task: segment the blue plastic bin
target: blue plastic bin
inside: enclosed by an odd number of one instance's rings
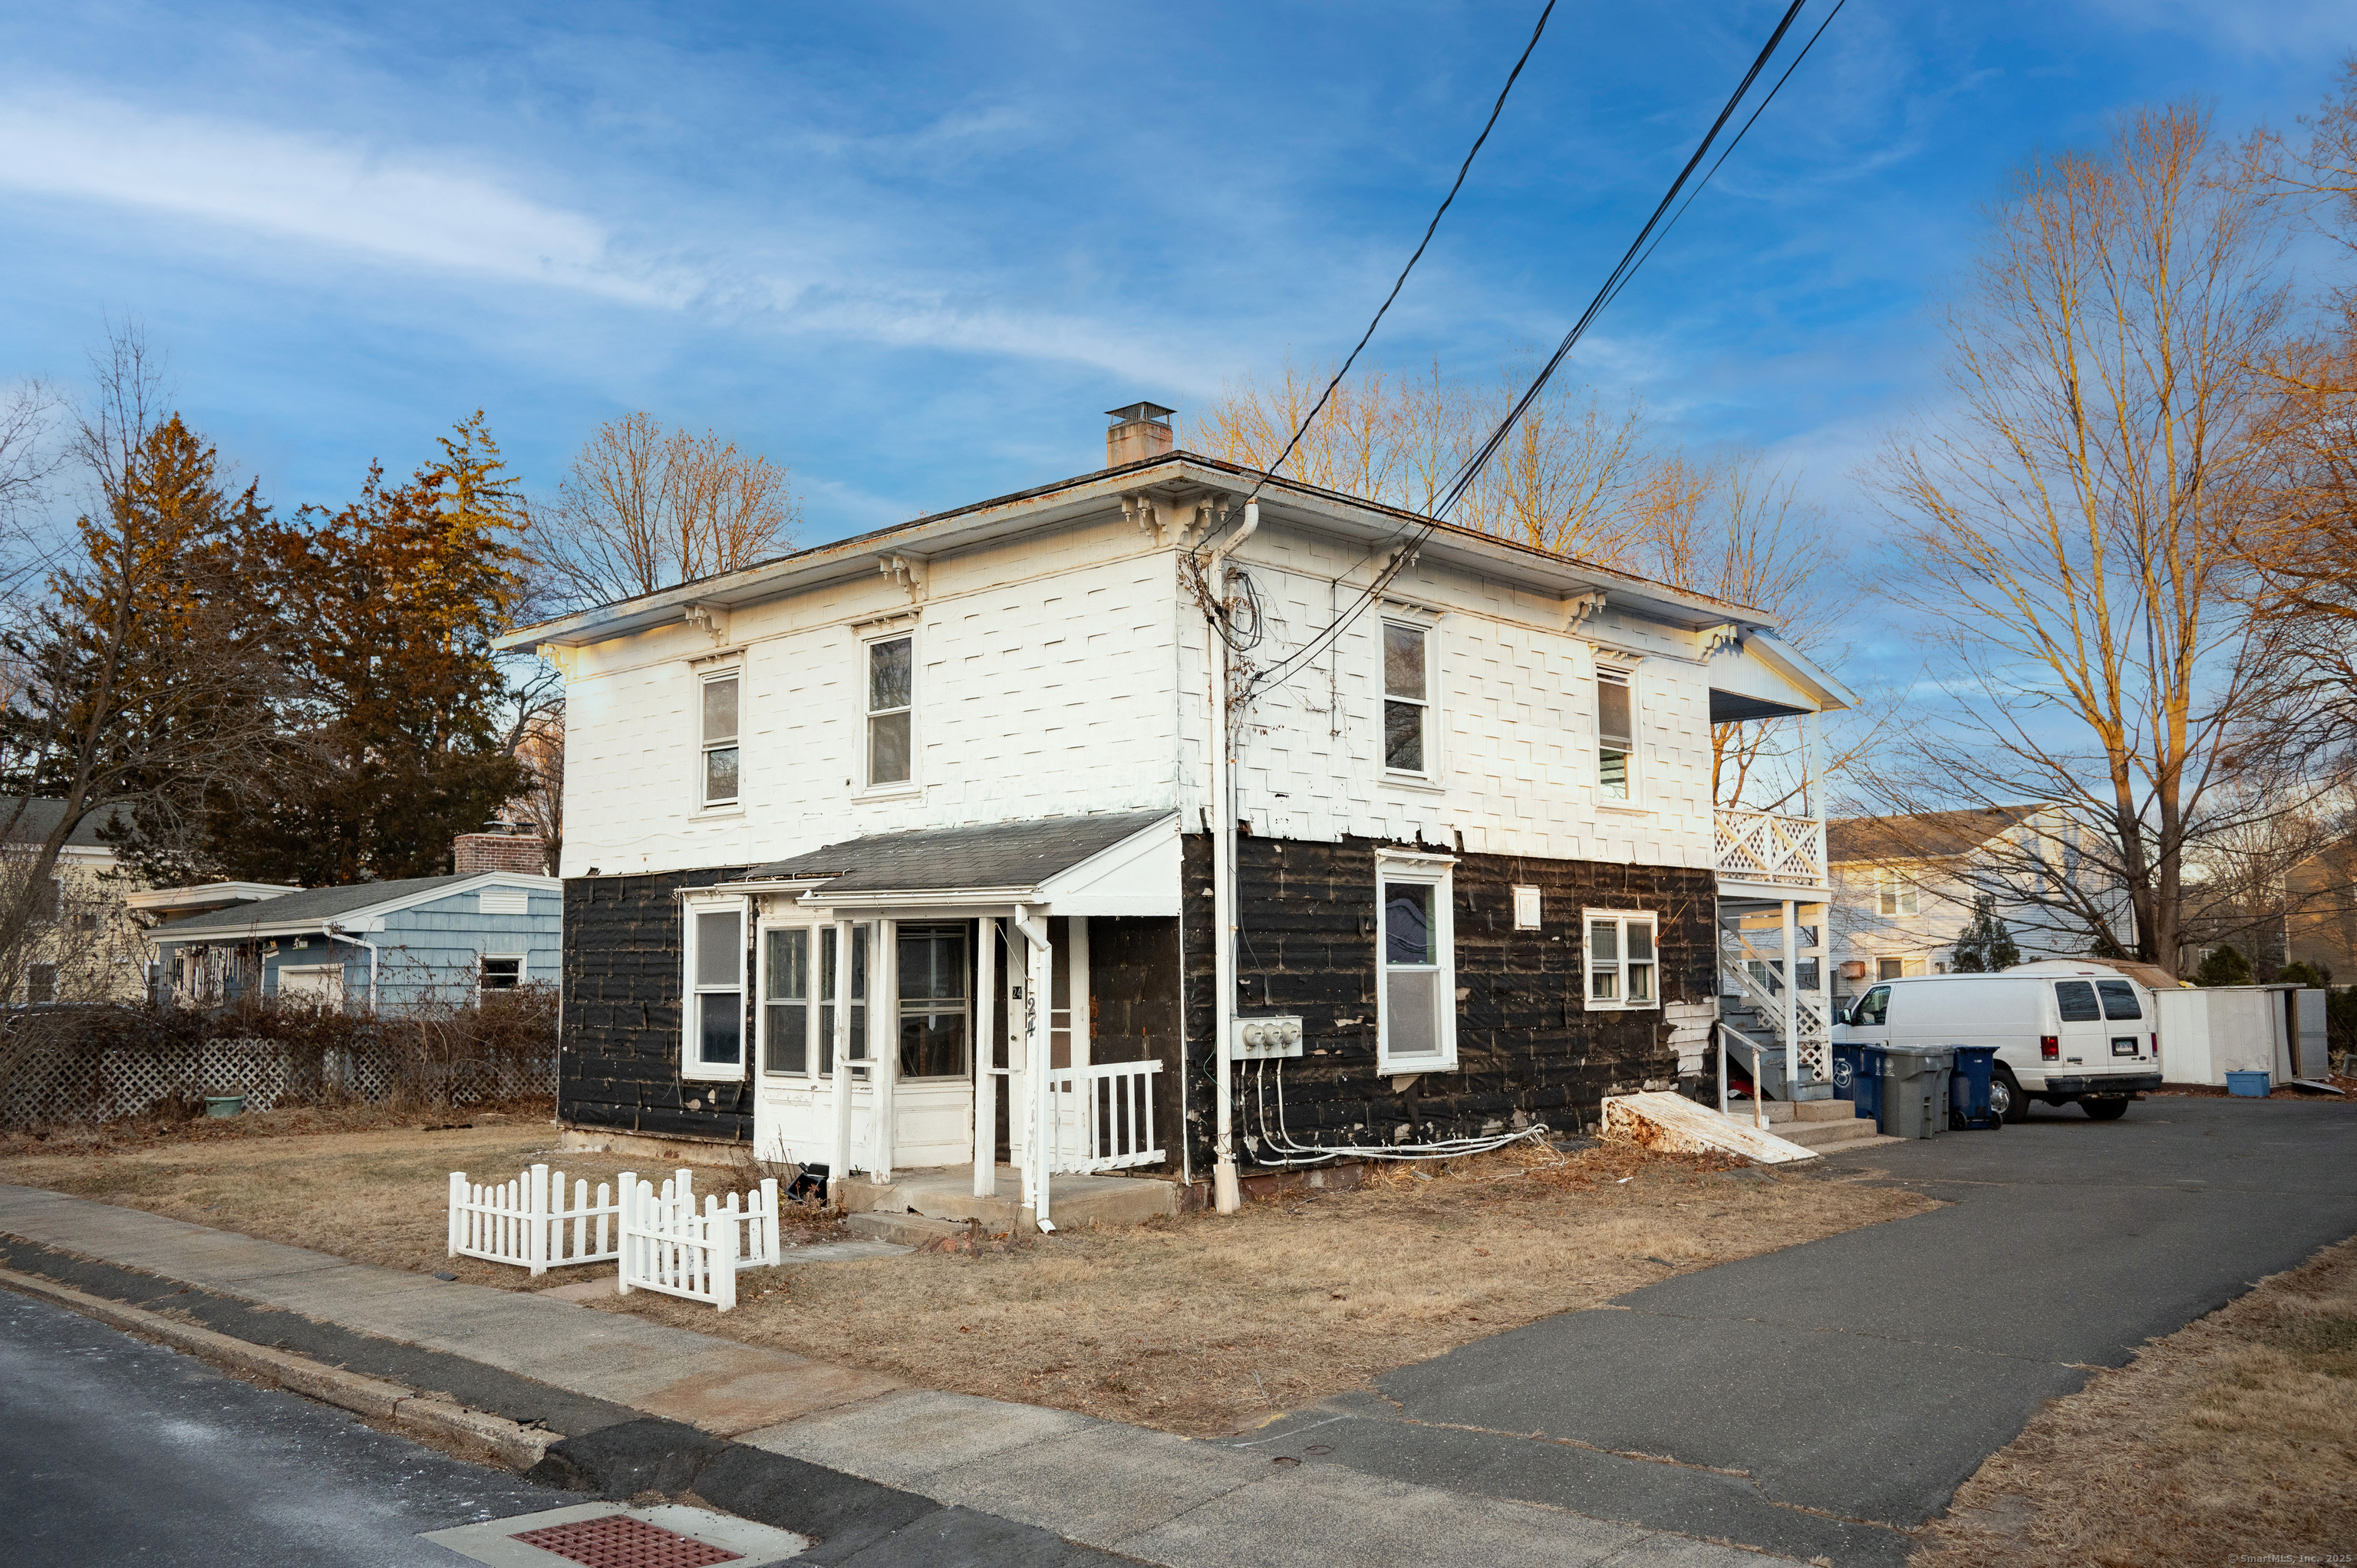
[[[2231,1096],[2262,1098],[2268,1097],[2270,1090],[2270,1072],[2263,1070],[2248,1071],[2230,1071],[2225,1076],[2228,1091]]]
[[[1855,1102],[1858,1114],[1869,1120],[1878,1120],[1880,1076],[1881,1047],[1859,1043],[1835,1042],[1832,1047],[1832,1072],[1835,1099]]]
[[[1993,1114],[1991,1101],[1996,1047],[1954,1046],[1954,1060],[1950,1084],[1950,1130],[1999,1130],[2003,1125],[2002,1118]]]

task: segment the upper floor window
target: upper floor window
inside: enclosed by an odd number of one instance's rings
[[[1598,669],[1597,676],[1598,792],[1604,800],[1627,801],[1632,798],[1632,759],[1634,755],[1632,684],[1629,672],[1620,670]]]
[[[734,803],[738,800],[740,789],[739,713],[739,674],[734,671],[703,679],[700,693],[700,733],[703,805]]]
[[[1916,886],[1896,871],[1887,867],[1878,869],[1876,875],[1878,914],[1886,917],[1914,916],[1920,914],[1920,893]]]
[[[1587,1006],[1591,1009],[1652,1008],[1658,1005],[1657,916],[1648,912],[1589,910],[1583,916],[1587,933]]]
[[[1388,621],[1383,623],[1383,733],[1384,766],[1388,771],[1429,774],[1430,723],[1428,632],[1425,628]]]
[[[866,701],[866,783],[873,787],[909,782],[912,764],[913,638],[902,636],[867,643]]]

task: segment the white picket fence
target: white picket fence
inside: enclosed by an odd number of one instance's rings
[[[1168,1157],[1157,1143],[1153,1096],[1159,1060],[1117,1062],[1051,1071],[1047,1083],[1051,1112],[1048,1144],[1050,1170],[1056,1174],[1084,1174],[1158,1164]]]
[[[463,1255],[524,1266],[535,1276],[551,1268],[612,1260],[619,1257],[620,1205],[601,1182],[592,1201],[587,1181],[576,1179],[568,1203],[564,1174],[537,1164],[512,1182],[490,1185],[470,1183],[465,1172],[449,1173],[448,1249],[450,1256]]]
[[[777,1181],[767,1177],[754,1194],[707,1195],[699,1214],[689,1169],[681,1168],[657,1190],[651,1183],[624,1172],[620,1190],[619,1292],[645,1289],[709,1303],[724,1312],[737,1305],[736,1276],[740,1269],[776,1265],[780,1256]]]

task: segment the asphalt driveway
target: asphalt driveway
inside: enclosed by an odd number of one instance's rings
[[[1933,1517],[1988,1454],[2014,1438],[2045,1400],[2076,1391],[2095,1369],[2122,1364],[2146,1338],[2172,1332],[2357,1229],[2357,1105],[2162,1098],[2137,1102],[2119,1122],[2093,1123],[2074,1108],[2039,1108],[2026,1125],[1875,1148],[1827,1163],[1825,1201],[1841,1202],[1845,1178],[1906,1182],[1950,1203],[1946,1208],[1665,1281],[1599,1308],[1550,1318],[1381,1377],[1379,1397],[1351,1396],[1296,1414],[1244,1441],[1253,1451],[1529,1501],[1849,1564],[1901,1563],[1913,1542],[1903,1531]]]

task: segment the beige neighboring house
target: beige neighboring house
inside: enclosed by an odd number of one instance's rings
[[[57,1003],[136,1002],[146,993],[147,950],[137,920],[126,905],[126,897],[141,885],[120,873],[114,851],[99,837],[105,814],[88,815],[71,830],[56,863],[39,927],[28,941],[20,973],[4,977],[8,1004],[38,1005]],[[39,797],[19,802],[18,798],[0,797],[0,830],[7,832],[7,852],[30,855],[45,842],[64,811],[64,802]]]
[[[2024,851],[2036,853],[2055,878],[2078,873],[2071,827],[2047,806],[2025,804],[1949,811],[1833,820],[1827,822],[1827,855],[1834,894],[1833,926],[1834,993],[1853,995],[1879,980],[1950,972],[1955,944],[1972,920],[1976,890],[2003,868],[2021,869]],[[2084,937],[2059,932],[2056,913],[2042,908],[2026,888],[2020,897],[1999,899],[1996,908],[2026,961],[2078,955]]]

